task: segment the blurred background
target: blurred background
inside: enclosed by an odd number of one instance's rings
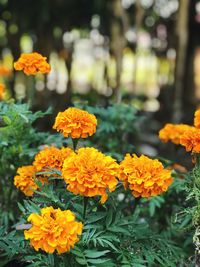
[[[44,110],[51,106],[55,113],[75,103],[79,103],[83,105],[107,107],[111,103],[125,103],[134,108],[147,118],[140,127],[140,138],[144,142],[146,140],[147,146],[140,149],[147,154],[157,155],[156,145],[159,141],[154,137],[165,122],[180,122],[193,123],[193,113],[198,105],[200,98],[200,1],[196,0],[76,0],[19,0],[0,0],[0,81],[5,83],[10,96],[18,100],[28,101],[33,110]],[[21,72],[14,72],[12,66],[22,52],[31,52],[36,51],[47,57],[53,69],[48,76],[39,75],[32,77],[27,77]],[[52,120],[43,120],[39,127],[46,130],[51,128]],[[169,150],[162,155],[169,154]]]

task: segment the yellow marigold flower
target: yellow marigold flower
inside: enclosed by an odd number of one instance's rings
[[[75,221],[75,215],[69,210],[62,211],[58,208],[59,209],[53,209],[55,208],[51,207],[41,208],[41,215],[36,213],[32,213],[28,218],[28,222],[31,222],[32,226],[29,230],[24,230],[25,239],[30,239],[30,243],[34,248],[37,252],[40,249],[48,253],[54,253],[55,250],[60,254],[65,252],[70,251],[79,240],[78,235],[81,235],[83,227],[83,223]]]
[[[184,132],[189,129],[194,127],[184,124],[176,124],[178,125],[170,124],[166,124],[159,132],[159,137],[163,142],[167,142],[170,141],[177,145],[180,144],[180,139]]]
[[[107,199],[107,189],[111,192],[115,190],[118,181],[116,178],[118,171],[119,167],[115,160],[110,157],[105,155],[94,148],[80,148],[76,153],[72,153],[64,162],[62,171],[62,175],[66,183],[68,184],[67,189],[71,192],[75,194],[79,194],[83,196],[90,197],[99,195],[103,197],[101,197],[101,203],[104,203]]]
[[[4,99],[5,91],[5,85],[0,83],[0,101]]]
[[[53,128],[62,133],[65,137],[69,137],[70,136],[73,138],[87,138],[88,136],[92,136],[96,131],[97,121],[96,117],[92,114],[91,114],[86,111],[75,108],[68,108],[63,112],[59,112],[54,123]]]
[[[124,160],[120,164],[120,172],[119,177],[124,183],[124,187],[129,187],[135,197],[146,197],[155,196],[165,192],[173,181],[173,179],[171,176],[171,170],[164,169],[163,165],[157,159],[153,160],[143,155],[139,157],[133,154],[133,158],[130,154],[127,154]]]
[[[181,136],[180,140],[180,144],[185,147],[186,151],[190,151],[194,153],[200,153],[200,129],[194,128],[194,127],[189,130],[188,130]]]
[[[33,53],[25,53],[21,54],[20,58],[14,64],[14,66],[15,70],[19,71],[23,70],[26,75],[34,75],[38,73],[44,73],[42,74],[49,73],[51,69],[49,64],[46,61],[47,58],[42,56],[41,54],[35,52]]]
[[[14,178],[14,185],[19,189],[27,196],[31,196],[34,194],[34,190],[38,190],[38,186],[35,181],[37,179],[43,183],[46,182],[46,179],[42,177],[35,177],[36,169],[34,166],[30,165],[26,166],[18,167],[17,174]]]
[[[196,128],[200,128],[200,109],[199,109],[195,111],[194,118],[194,125]]]
[[[60,149],[53,146],[49,147],[46,147],[38,153],[35,157],[33,164],[36,168],[38,172],[44,170],[46,169],[44,168],[53,168],[57,169],[61,171],[63,164],[64,160],[73,152],[72,149],[68,148],[64,148],[64,147]]]

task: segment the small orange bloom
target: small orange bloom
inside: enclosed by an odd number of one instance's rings
[[[5,91],[5,85],[0,83],[0,101],[4,99]]]
[[[91,197],[101,195],[101,203],[104,203],[107,199],[107,189],[111,192],[115,190],[118,181],[116,178],[118,171],[119,167],[115,160],[110,157],[105,155],[94,148],[80,148],[76,153],[72,153],[64,162],[62,171],[62,175],[67,185],[67,189],[71,192],[75,194],[79,194],[83,196]]]
[[[125,188],[129,187],[135,197],[145,197],[156,196],[166,191],[170,185],[173,181],[173,178],[171,176],[171,170],[164,169],[163,165],[157,159],[153,160],[143,155],[138,157],[134,154],[132,158],[130,154],[127,154],[124,160],[120,164],[120,170],[119,177],[124,183]]]
[[[194,125],[196,128],[200,128],[200,109],[199,109],[195,111],[194,118]]]
[[[183,135],[186,130],[193,128],[194,127],[184,124],[176,124],[178,125],[170,124],[166,124],[159,132],[159,137],[163,142],[167,142],[170,141],[174,143],[175,144],[179,145],[180,143],[180,139],[182,135]]]
[[[86,111],[75,108],[68,108],[63,112],[59,112],[54,123],[53,128],[62,133],[65,137],[69,137],[70,136],[73,138],[87,138],[88,136],[92,136],[96,131],[97,121],[96,117],[92,114],[91,114]]]
[[[11,70],[6,67],[7,66],[1,65],[0,66],[0,77],[6,77],[11,75]]]
[[[68,148],[64,148],[64,147],[60,149],[53,146],[49,147],[46,147],[38,153],[35,157],[33,164],[36,168],[38,172],[44,170],[46,169],[44,168],[53,168],[57,169],[61,171],[63,164],[64,160],[73,152],[72,149]]]
[[[18,71],[23,70],[26,75],[34,75],[38,73],[40,73],[44,74],[49,73],[51,69],[49,64],[46,61],[46,59],[48,58],[44,57],[38,53],[34,52],[35,53],[25,53],[21,54],[20,58],[14,64],[14,69]]]
[[[185,147],[186,151],[191,151],[193,153],[200,153],[200,129],[195,128],[193,127],[192,129],[188,130],[181,136],[180,140],[180,144]]]
[[[66,210],[62,211],[58,208],[59,209],[53,209],[55,208],[51,207],[41,208],[41,215],[36,213],[32,213],[28,218],[28,222],[31,222],[32,226],[29,230],[24,230],[25,239],[30,239],[30,243],[34,248],[37,252],[40,249],[48,253],[54,253],[55,250],[60,254],[65,252],[70,251],[79,240],[78,235],[81,235],[83,227],[83,225],[81,222],[77,222],[74,214],[70,210]]]
[[[14,185],[19,189],[27,196],[33,196],[34,192],[34,190],[38,190],[38,186],[35,181],[37,179],[42,182],[42,183],[46,181],[46,179],[42,177],[35,177],[36,169],[34,166],[30,165],[26,166],[23,166],[19,168],[18,167],[17,174],[14,178]]]

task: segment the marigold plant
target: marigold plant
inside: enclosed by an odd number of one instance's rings
[[[37,179],[43,183],[44,181],[45,183],[45,178],[39,177],[35,178],[36,169],[34,166],[30,165],[26,166],[23,166],[19,168],[18,167],[17,174],[14,178],[14,185],[19,189],[27,196],[33,196],[34,192],[34,190],[37,190],[38,188],[38,184],[37,186],[36,179]]]
[[[38,172],[42,170],[45,170],[45,168],[54,168],[60,170],[62,169],[63,163],[66,158],[72,153],[72,149],[68,148],[64,148],[64,147],[60,149],[53,146],[49,147],[46,147],[38,153],[35,157],[33,164],[36,168]]]
[[[59,112],[55,120],[55,122],[53,126],[53,129],[55,129],[60,132],[66,137],[72,136],[70,137],[74,138],[87,138],[88,136],[92,136],[96,131],[97,121],[96,117],[92,114],[91,114],[86,111],[75,108],[68,108],[63,112]]]
[[[166,191],[170,185],[173,181],[173,178],[171,176],[171,170],[164,169],[163,165],[157,159],[153,160],[143,155],[139,157],[135,155],[132,156],[128,153],[123,160],[120,165],[120,173],[119,178],[123,181],[126,188],[129,187],[135,197],[145,197],[156,196]]]
[[[48,64],[46,60],[47,58],[36,52],[32,53],[25,53],[21,54],[20,58],[14,63],[14,66],[15,70],[19,71],[23,70],[26,75],[34,75],[38,73],[40,73],[44,74],[49,73],[51,69],[49,64]]]
[[[24,231],[25,239],[30,239],[30,243],[34,248],[37,252],[40,249],[48,253],[52,253],[56,251],[60,254],[65,252],[70,251],[79,240],[78,235],[81,235],[83,227],[83,223],[75,221],[75,216],[70,210],[66,210],[62,211],[59,209],[54,209],[51,205],[50,207],[42,208],[41,211],[41,215],[33,213],[28,217],[28,222],[31,222],[32,226],[29,230]]]
[[[73,193],[83,195],[81,196],[91,197],[99,195],[101,196],[101,203],[104,203],[107,199],[108,196],[106,191],[109,190],[110,192],[114,191],[118,182],[116,178],[118,171],[119,167],[115,160],[109,156],[105,155],[94,148],[80,148],[77,152],[70,155],[64,162],[62,171],[62,175],[66,183],[68,184],[67,189]]]
[[[167,142],[170,141],[175,144],[179,145],[180,143],[180,139],[182,135],[183,135],[186,130],[193,128],[194,127],[184,124],[178,124],[176,125],[168,123],[159,131],[159,137],[163,142]]]

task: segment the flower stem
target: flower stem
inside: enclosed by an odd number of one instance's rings
[[[83,220],[85,220],[87,207],[88,201],[88,197],[84,197],[83,200],[83,207],[84,205],[83,214]]]
[[[74,139],[72,137],[73,148],[75,152],[79,139]]]
[[[135,198],[133,210],[132,209],[134,215],[135,211],[139,204],[141,197],[136,197],[138,198]]]

